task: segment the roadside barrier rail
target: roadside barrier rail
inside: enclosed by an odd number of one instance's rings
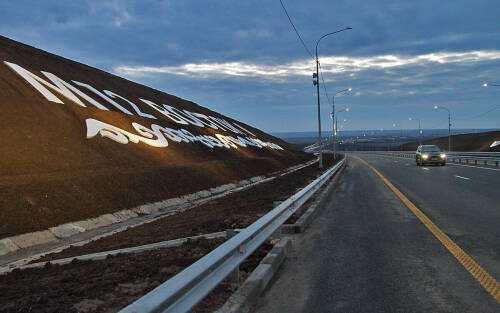
[[[445,152],[447,156],[447,160],[455,163],[476,164],[490,165],[498,167],[500,162],[500,152]],[[396,156],[415,159],[415,151],[349,151],[355,153],[367,153]]]
[[[153,290],[120,311],[122,313],[187,312],[203,299],[206,295],[230,274],[263,243],[333,175],[345,164],[345,158],[300,191],[283,202],[268,213],[208,254]]]

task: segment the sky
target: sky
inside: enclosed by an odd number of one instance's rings
[[[317,48],[323,79],[320,84],[322,130],[331,130],[332,95],[351,87],[351,92],[337,94],[334,98],[336,112],[348,107],[350,111],[338,113],[340,130],[418,129],[418,122],[408,117],[419,118],[423,129],[447,129],[447,110],[433,109],[435,105],[450,109],[453,128],[500,128],[500,87],[482,87],[483,82],[500,84],[500,1],[394,1],[388,0],[302,1],[282,0],[307,49],[302,45],[278,0],[230,1],[226,0],[194,1],[189,0],[177,1],[144,0],[140,1],[42,1],[0,1],[0,35],[13,39],[180,97],[269,132],[313,131],[318,129],[316,88],[313,84],[312,74],[315,70],[314,54],[317,41],[324,34],[348,27],[352,29],[322,38]]]

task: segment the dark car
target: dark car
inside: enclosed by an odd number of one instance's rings
[[[415,158],[416,156],[416,162],[417,166],[428,164],[438,164],[444,166],[446,163],[446,154],[442,152],[438,146],[432,145],[422,145],[417,148]]]

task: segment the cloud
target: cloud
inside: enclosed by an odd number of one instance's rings
[[[104,19],[112,23],[115,27],[120,27],[124,24],[129,22],[133,19],[131,15],[127,9],[125,4],[119,1],[114,0],[116,1],[104,2],[90,3],[90,11],[93,16],[99,16],[104,17]]]
[[[236,62],[190,63],[174,66],[133,66],[121,65],[112,69],[116,74],[132,77],[140,77],[165,74],[182,76],[188,78],[204,79],[221,78],[256,78],[269,80],[284,81],[294,77],[303,76],[310,76],[314,68],[314,60],[302,60],[298,61],[275,65],[251,63],[242,61]],[[478,51],[454,52],[440,52],[409,56],[401,55],[382,55],[363,57],[335,56],[322,57],[320,61],[323,72],[334,74],[347,73],[351,78],[354,72],[370,70],[384,70],[386,75],[397,75],[392,71],[399,68],[420,67],[431,65],[456,64],[460,65],[500,59],[500,50],[476,50]]]

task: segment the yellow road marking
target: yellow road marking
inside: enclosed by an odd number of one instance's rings
[[[421,211],[403,194],[388,180],[376,169],[364,160],[358,157],[353,156],[372,169],[384,182],[404,203],[420,220],[433,234],[452,254],[462,265],[486,290],[489,293],[500,303],[500,284],[453,241]]]

